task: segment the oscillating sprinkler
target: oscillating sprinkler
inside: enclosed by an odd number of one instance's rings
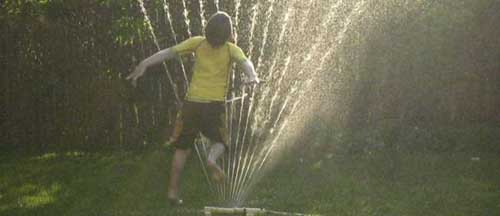
[[[264,214],[267,212],[265,209],[257,208],[233,208],[213,207],[206,207],[205,206],[204,211],[205,216],[212,216],[215,214],[219,215],[220,214],[235,214],[247,216],[256,216]]]
[[[231,208],[225,207],[205,207],[203,213],[204,211],[205,216],[226,215],[238,215],[249,216],[270,215],[268,214],[277,215],[298,216],[320,216],[322,215],[310,214],[304,214],[296,213],[284,212],[268,210],[261,208],[253,208],[235,207]]]

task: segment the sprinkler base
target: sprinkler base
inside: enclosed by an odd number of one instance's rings
[[[254,216],[261,215],[266,213],[266,209],[256,208],[233,208],[213,207],[206,207],[205,206],[204,211],[205,216],[212,216],[216,214],[218,215],[231,214],[240,214],[246,216]]]

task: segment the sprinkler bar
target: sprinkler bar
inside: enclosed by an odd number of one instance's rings
[[[245,216],[249,216],[266,215],[270,214],[277,215],[299,216],[319,216],[321,215],[313,214],[307,214],[293,213],[277,211],[268,210],[261,208],[243,208],[245,207],[239,208],[235,207],[235,208],[210,207],[209,207],[205,207],[203,211],[205,215],[206,216],[211,216],[214,214],[241,214]]]

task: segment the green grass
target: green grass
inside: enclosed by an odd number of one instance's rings
[[[391,153],[379,151],[348,156],[334,155],[330,158],[319,155],[301,160],[293,155],[286,156],[255,186],[247,201],[246,206],[293,212],[313,213],[327,215],[484,215],[500,215],[500,159],[498,155],[488,154],[477,155],[441,153]],[[206,183],[197,159],[192,157],[186,168],[183,179],[182,190],[186,205],[180,208],[173,208],[166,203],[167,183],[171,152],[165,149],[140,152],[92,153],[71,152],[40,154],[0,153],[0,215],[200,215],[195,212],[206,206],[215,204]],[[479,157],[479,161],[470,158]]]

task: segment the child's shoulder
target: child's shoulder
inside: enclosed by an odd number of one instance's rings
[[[187,39],[188,40],[194,42],[200,42],[206,39],[204,38],[206,37],[200,36],[193,36]]]
[[[203,41],[204,39],[205,41],[205,37],[201,36],[193,36],[189,38],[188,38],[184,41],[183,42],[183,43],[192,44],[197,44]]]
[[[239,46],[232,42],[228,42],[230,41],[226,42],[228,46],[232,49],[241,49]]]
[[[205,37],[201,36],[191,36],[193,37],[189,38],[189,40],[200,41],[205,40]]]

